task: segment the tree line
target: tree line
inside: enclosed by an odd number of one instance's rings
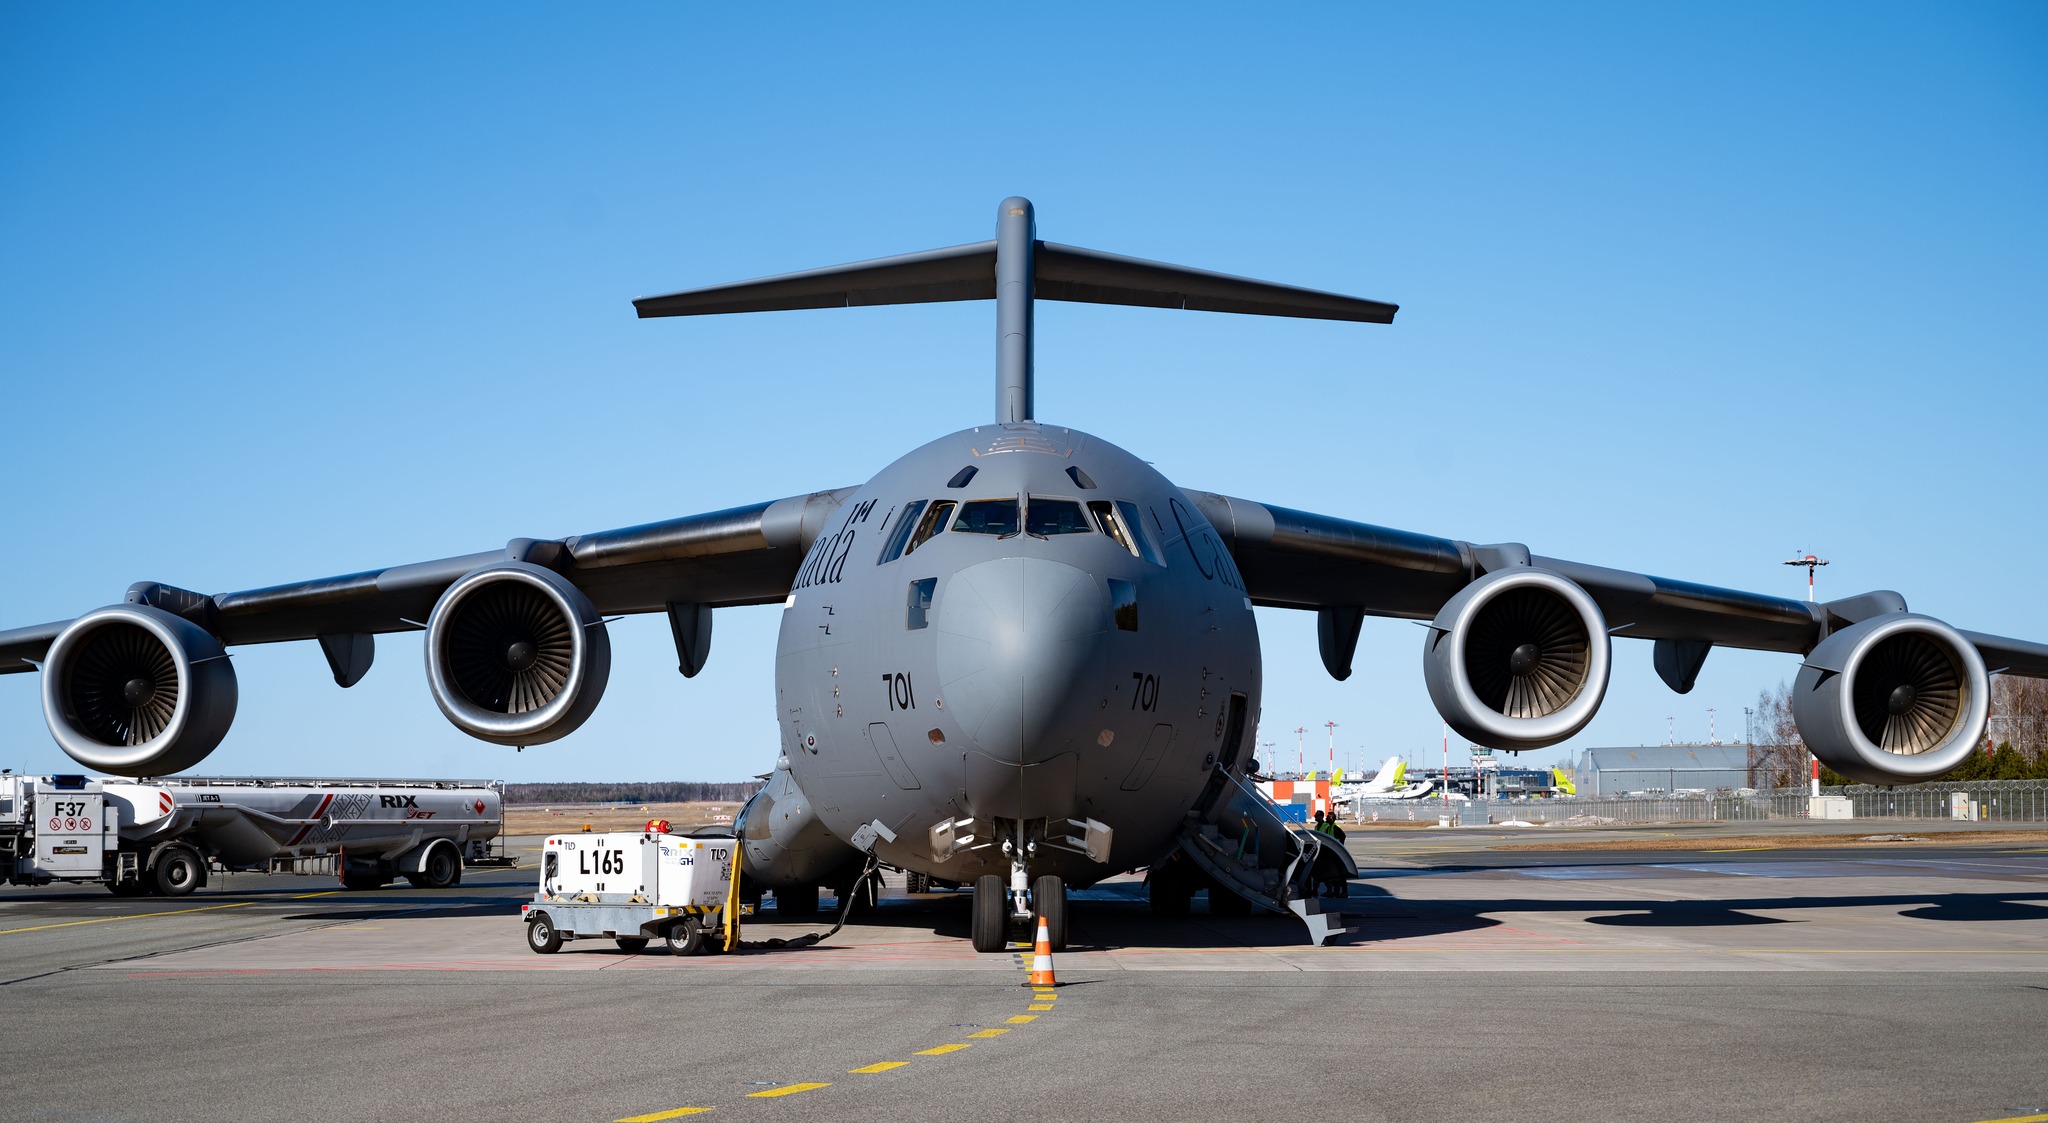
[[[2001,675],[1993,677],[1989,729],[1983,746],[1957,767],[1936,779],[1942,782],[2023,779],[2048,779],[2048,680]],[[1806,750],[1790,711],[1790,683],[1783,683],[1775,690],[1762,690],[1750,730],[1749,785],[1756,788],[1790,787],[1805,784],[1809,776]],[[1825,785],[1845,785],[1853,782],[1823,765],[1820,778]]]
[[[727,782],[507,783],[503,795],[507,802],[520,804],[660,802],[700,802],[743,803],[763,786],[761,781]]]

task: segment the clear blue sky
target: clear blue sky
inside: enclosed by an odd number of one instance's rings
[[[1956,625],[2047,640],[2044,426],[2048,397],[2048,7],[2037,4],[1267,6],[836,6],[130,5],[0,5],[0,412],[6,440],[0,627],[61,618],[113,601],[141,578],[221,592],[624,525],[862,481],[909,447],[991,415],[993,307],[971,304],[636,322],[631,296],[991,237],[998,199],[1031,196],[1047,239],[1392,300],[1403,310],[1391,328],[1057,304],[1039,310],[1039,414],[1120,443],[1189,487],[1688,579],[1800,595],[1795,548],[1828,555],[1824,596],[1888,587]],[[773,607],[721,611],[710,668],[681,680],[661,618],[616,624],[614,677],[598,715],[570,740],[517,755],[456,734],[428,697],[417,636],[385,637],[367,681],[338,691],[311,643],[239,649],[241,717],[206,772],[497,776],[513,779],[744,778],[773,762]],[[1352,681],[1335,684],[1319,669],[1312,616],[1260,610],[1267,679],[1262,740],[1335,719],[1341,759],[1437,749],[1413,624],[1369,622]],[[1692,695],[1673,696],[1652,675],[1648,645],[1621,642],[1607,707],[1576,746],[1705,736],[1709,705],[1739,735],[1742,707],[1795,671],[1793,658],[1717,651]],[[0,765],[62,767],[40,719],[37,675],[0,677]]]

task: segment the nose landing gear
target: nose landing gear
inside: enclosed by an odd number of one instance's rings
[[[1028,922],[1035,917],[1044,917],[1052,950],[1063,951],[1067,945],[1067,892],[1063,880],[1055,874],[1044,874],[1030,880],[1027,904],[1020,917],[1013,908],[1014,891],[1000,874],[986,874],[977,879],[974,888],[970,932],[972,945],[978,953],[1003,951],[1007,945],[1011,921],[1016,918]],[[1017,872],[1018,881],[1027,875]]]

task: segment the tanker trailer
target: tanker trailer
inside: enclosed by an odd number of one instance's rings
[[[204,886],[210,871],[307,872],[332,867],[347,888],[369,890],[401,877],[418,887],[439,888],[459,883],[464,864],[505,864],[488,845],[502,830],[502,797],[497,785],[488,781],[356,780],[275,778],[88,779],[82,776],[0,777],[0,878],[15,884],[41,884],[55,880],[106,883],[118,896],[153,892],[178,897]],[[66,816],[74,808],[90,813]]]

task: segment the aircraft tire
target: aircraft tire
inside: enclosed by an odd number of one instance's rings
[[[1063,880],[1056,875],[1040,875],[1033,883],[1033,901],[1038,914],[1045,920],[1051,951],[1056,952],[1066,951],[1068,930],[1067,892]],[[1033,936],[1035,941],[1035,926]]]
[[[986,874],[976,880],[973,896],[971,929],[970,934],[973,947],[977,952],[990,953],[1004,950],[1007,940],[1008,902],[1007,889],[1003,878],[995,874]]]
[[[1150,909],[1154,916],[1176,918],[1189,916],[1191,909],[1191,899],[1196,888],[1182,871],[1182,863],[1170,860],[1151,869],[1146,882]]]
[[[1209,911],[1212,916],[1233,917],[1247,917],[1253,914],[1254,906],[1251,901],[1219,885],[1212,885],[1209,889]]]
[[[1155,881],[1148,885],[1149,904],[1153,915],[1163,917],[1185,917],[1190,914],[1192,894],[1186,887],[1163,881]]]
[[[819,892],[815,884],[792,888],[774,888],[775,908],[778,917],[812,916],[817,914],[819,906]]]
[[[545,913],[534,915],[528,924],[527,941],[530,949],[539,954],[553,954],[561,948],[563,941],[562,935]]]

